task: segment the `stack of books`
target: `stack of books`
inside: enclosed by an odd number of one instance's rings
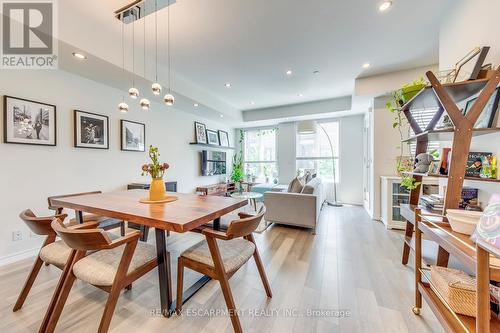
[[[420,205],[425,207],[427,209],[433,211],[442,211],[444,206],[444,198],[442,195],[436,194],[432,194],[428,195],[422,195],[420,198]]]

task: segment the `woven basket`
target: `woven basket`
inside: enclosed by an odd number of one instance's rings
[[[476,280],[472,277],[462,271],[454,269],[436,266],[431,266],[431,289],[445,300],[451,309],[456,313],[474,317],[476,317]]]

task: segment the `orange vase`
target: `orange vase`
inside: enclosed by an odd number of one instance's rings
[[[149,193],[150,198],[148,198],[152,201],[157,201],[165,199],[166,195],[165,182],[164,184],[163,178],[153,178],[151,181]]]

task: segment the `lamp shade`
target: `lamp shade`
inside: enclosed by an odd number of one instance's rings
[[[297,131],[300,134],[312,134],[316,133],[316,121],[312,120],[307,120],[303,121],[298,122]]]

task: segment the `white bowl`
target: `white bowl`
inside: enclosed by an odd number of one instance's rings
[[[482,214],[482,212],[473,211],[469,211],[454,209],[448,209],[446,213],[449,220],[451,218],[453,219],[462,221],[467,222],[471,224],[477,224],[479,221]]]
[[[479,218],[473,220],[469,217],[461,217],[455,216],[448,214],[447,217],[451,227],[453,231],[464,234],[469,235],[471,235],[474,231],[476,227],[476,226],[479,222]]]

